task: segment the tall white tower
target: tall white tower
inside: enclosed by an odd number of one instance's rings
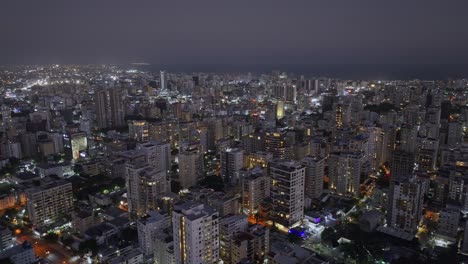
[[[161,90],[166,92],[167,88],[166,71],[162,70],[160,72],[160,78]]]
[[[187,202],[182,204],[176,205],[174,207],[172,219],[173,227],[174,251],[175,263],[182,264],[202,263],[211,264],[218,263],[219,259],[219,225],[218,212],[214,209],[204,204],[192,202]]]

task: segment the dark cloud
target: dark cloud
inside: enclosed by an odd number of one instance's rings
[[[393,1],[358,0],[296,1],[261,0],[251,1],[240,0],[236,1],[203,0],[191,1],[123,1],[119,0],[37,1],[5,0],[0,5],[0,64],[21,63],[86,63],[146,61],[157,64],[202,66],[211,65],[387,65],[420,65],[433,67],[443,65],[466,65],[468,60],[468,14],[468,2],[463,0],[437,1],[433,0]],[[462,72],[464,66],[456,69]]]

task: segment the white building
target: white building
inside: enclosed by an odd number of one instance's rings
[[[155,244],[155,240],[157,237],[158,232],[165,228],[169,228],[171,223],[169,214],[161,214],[156,211],[151,211],[144,215],[138,219],[137,223],[138,237],[139,245],[145,255],[152,255],[154,250]]]
[[[174,206],[172,219],[173,225],[174,251],[175,263],[182,264],[196,264],[203,263],[207,264],[218,263],[219,259],[219,224],[218,213],[210,207],[202,204],[191,202],[187,202],[182,204]]]
[[[148,143],[138,144],[136,149],[144,152],[146,157],[146,162],[151,166],[155,167],[158,171],[162,171],[169,172],[171,163],[170,145],[169,143],[151,142],[146,142]]]

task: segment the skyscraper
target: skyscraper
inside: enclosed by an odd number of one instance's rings
[[[391,171],[392,177],[409,177],[412,173],[414,169],[415,159],[415,155],[412,153],[400,150],[396,150],[394,153],[391,165]]]
[[[304,190],[305,168],[298,161],[276,160],[271,163],[270,171],[271,177],[271,190],[270,190],[272,202],[272,219],[277,227],[282,230],[286,231],[302,222],[304,211]]]
[[[125,122],[125,111],[123,101],[122,99],[123,95],[123,91],[120,89],[115,89],[115,88],[109,90],[110,109],[111,111],[110,117],[111,119],[111,127],[114,128],[124,127],[126,125]]]
[[[130,162],[126,164],[126,180],[129,211],[133,216],[137,215],[140,216],[146,214],[149,210],[158,210],[157,199],[163,195],[166,194],[168,186],[166,177],[167,173],[166,171],[159,171],[155,168],[151,166],[145,166],[141,167],[141,164],[136,164]]]
[[[243,166],[244,151],[240,149],[234,148],[229,148],[222,152],[221,153],[221,174],[226,184],[235,184],[239,179],[239,173]]]
[[[95,105],[97,126],[99,129],[108,128],[116,128],[125,126],[125,110],[123,100],[123,90],[116,88],[111,88],[109,89],[99,89],[95,91]]]
[[[149,211],[148,213],[142,216],[138,219],[137,224],[138,237],[139,245],[145,255],[152,255],[154,250],[154,242],[158,233],[163,229],[170,227],[171,221],[169,214],[162,214],[157,211]]]
[[[231,263],[232,253],[232,244],[235,236],[239,233],[247,230],[248,226],[247,216],[243,215],[235,214],[237,215],[228,215],[220,219],[220,258],[226,263]]]
[[[214,264],[219,262],[219,225],[218,212],[207,205],[193,202],[186,202],[186,203],[175,205],[172,216],[175,263],[182,264],[192,264],[199,263]]]
[[[250,216],[255,215],[258,211],[260,205],[265,198],[270,196],[270,179],[263,170],[258,167],[256,168],[242,171],[242,212]]]
[[[290,142],[287,139],[287,132],[283,131],[279,131],[277,132],[267,132],[265,135],[265,150],[273,154],[273,158],[278,159],[289,159],[291,156]]]
[[[330,185],[330,190],[335,193],[341,195],[346,195],[355,196],[359,194],[359,189],[361,169],[362,155],[359,153],[332,153],[329,157],[328,162]]]
[[[62,180],[56,180],[52,178],[45,178],[38,187],[34,187],[26,190],[27,202],[27,211],[31,222],[36,226],[40,226],[50,224],[58,220],[68,214],[71,214],[73,210],[73,204],[72,183]]]
[[[96,120],[98,129],[101,129],[106,128],[109,126],[107,116],[108,118],[109,105],[108,94],[106,90],[99,90],[95,92]]]
[[[198,181],[202,179],[203,175],[203,155],[199,150],[195,149],[191,149],[180,152],[178,156],[179,172],[178,178],[181,188],[188,188],[196,185]]]
[[[163,171],[167,172],[170,170],[171,162],[170,145],[169,143],[153,142],[147,142],[137,145],[137,150],[144,152],[146,158],[146,162],[151,166],[155,167],[159,171]]]
[[[161,90],[166,92],[167,88],[166,71],[162,70],[160,72],[160,80]]]
[[[396,231],[395,234],[400,233],[406,234],[401,237],[412,239],[416,233],[422,215],[424,191],[423,190],[423,185],[420,179],[415,176],[393,179],[390,186],[389,197],[389,204],[387,214],[387,224]]]
[[[129,121],[128,120],[129,137],[139,142],[147,142],[149,139],[149,123],[145,121],[133,120]]]
[[[323,183],[325,164],[325,158],[321,157],[314,157],[310,156],[305,158],[301,162],[304,167],[305,165],[305,185],[304,183],[305,191],[305,195],[310,198],[315,199],[320,198],[323,192]]]

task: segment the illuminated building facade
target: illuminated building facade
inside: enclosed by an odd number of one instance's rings
[[[27,211],[31,222],[36,226],[40,226],[52,223],[57,220],[61,219],[64,215],[71,214],[73,210],[73,204],[72,183],[62,180],[58,181],[47,177],[41,184],[41,186],[31,188],[26,190],[27,200]]]
[[[362,154],[358,153],[334,153],[330,154],[328,161],[330,190],[335,194],[352,196],[356,196],[359,194],[360,178],[361,170]]]
[[[218,212],[207,205],[193,202],[186,202],[186,203],[175,205],[172,215],[174,246],[174,253],[175,263],[182,264],[192,264],[199,263],[214,264],[219,262],[219,221]]]
[[[304,214],[304,191],[305,169],[298,161],[276,160],[271,163],[270,167],[271,187],[270,191],[272,202],[272,208],[271,217],[275,224],[281,231],[286,231],[302,222]]]
[[[146,166],[142,167],[138,164],[126,163],[126,178],[129,212],[133,215],[144,215],[149,211],[158,209],[157,199],[167,193],[168,183],[166,177],[166,171],[159,171],[155,168],[151,166]]]
[[[131,120],[133,121],[128,121],[129,135],[129,137],[137,141],[138,142],[147,142],[149,139],[149,126],[148,122],[144,121],[143,121]]]
[[[321,157],[313,157],[309,156],[301,160],[302,165],[305,166],[305,195],[310,198],[316,199],[320,198],[323,192],[323,184],[325,164],[325,158]]]

